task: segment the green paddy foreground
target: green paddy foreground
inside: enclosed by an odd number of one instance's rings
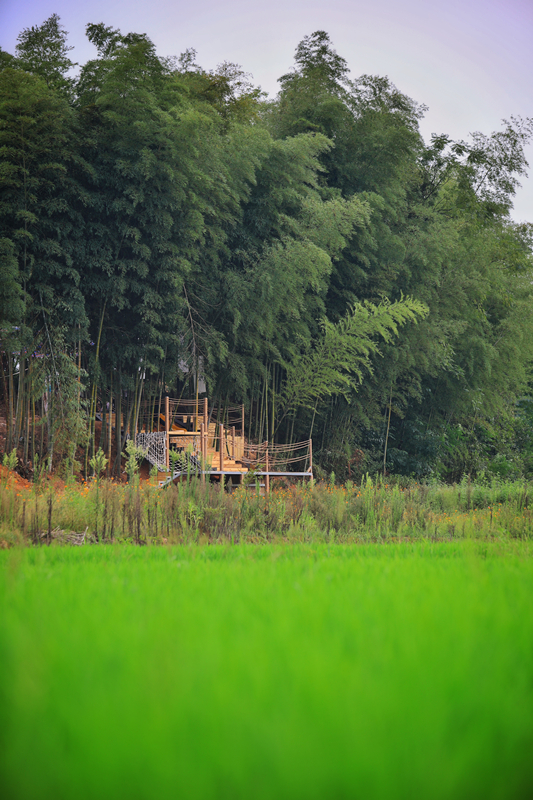
[[[521,541],[471,541],[343,545],[324,544],[152,547],[20,548],[0,553],[0,782],[3,798],[193,798],[525,798],[533,795],[533,544]]]

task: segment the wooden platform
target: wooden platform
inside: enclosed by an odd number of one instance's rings
[[[216,418],[227,422],[210,422],[208,414],[208,401],[172,400],[167,397],[155,410],[153,405],[143,416],[139,432],[135,439],[145,450],[147,459],[158,468],[160,483],[167,483],[171,480],[178,480],[190,474],[200,475],[204,479],[237,478],[239,483],[250,472],[265,478],[265,487],[268,494],[271,477],[300,477],[312,478],[312,441],[286,445],[264,442],[260,445],[249,443],[244,434],[244,407],[218,409]],[[180,452],[181,456],[172,467],[171,451]],[[228,421],[236,423],[229,426]]]

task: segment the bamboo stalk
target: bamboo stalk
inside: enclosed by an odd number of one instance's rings
[[[25,398],[24,409],[24,425],[25,429],[24,438],[24,456],[23,458],[25,466],[28,462],[29,450],[30,420],[31,396],[32,372],[32,363],[31,359],[28,359],[28,384],[27,397]]]
[[[12,449],[13,429],[13,395],[14,391],[13,368],[13,361],[12,354],[8,354],[8,373],[9,393],[8,416],[8,440],[7,449],[10,453]]]
[[[252,389],[251,398],[249,418],[248,427],[248,444],[251,440],[252,424],[253,412],[254,392],[255,380],[252,385]],[[243,454],[244,452],[244,443],[243,445]],[[243,438],[244,436],[244,430],[243,432]]]
[[[251,400],[249,420],[248,427],[248,441],[250,442],[252,439],[252,422],[255,422],[255,426],[254,429],[257,436],[257,402],[255,409],[255,417],[254,414],[254,397],[256,380],[254,379],[252,386]]]
[[[264,392],[263,388],[260,382],[259,392],[260,390],[260,402],[258,401],[258,413],[256,416],[257,423],[256,428],[256,439],[259,443],[263,439],[262,434],[263,430],[262,429],[263,409],[264,405]]]
[[[136,414],[134,424],[134,442],[136,442],[137,432],[140,412],[142,400],[142,396],[144,384],[145,372],[143,371],[140,378],[140,383],[139,394],[137,403]]]
[[[87,479],[89,453],[92,445],[92,454],[94,457],[94,416],[96,404],[96,396],[98,376],[98,366],[100,339],[103,323],[105,307],[105,303],[101,313],[95,360],[95,366],[94,381],[91,388],[91,396],[89,412],[89,438],[86,450],[85,463],[85,476]]]
[[[131,393],[128,393],[127,408],[127,416],[124,423],[124,430],[123,435],[121,441],[121,450],[125,445],[128,434],[131,430],[132,416],[133,411],[135,402],[135,396],[131,400]]]
[[[41,427],[40,425],[41,430],[40,453],[40,462],[42,462],[44,449],[44,394],[40,397],[41,405]]]
[[[220,405],[217,405],[217,413],[215,425],[215,433],[218,428],[219,430],[220,422]]]
[[[150,432],[152,432],[154,427],[154,422],[156,402],[156,392],[154,388],[154,381],[152,381],[152,388],[153,390],[150,396],[152,399],[151,406],[149,414],[150,426]]]
[[[311,425],[309,436],[311,440],[312,436],[316,414],[318,402],[318,397],[315,402],[315,403]]]
[[[97,341],[95,359],[95,380],[92,389],[89,420],[89,438],[88,449],[90,449],[92,443],[92,455],[94,458],[94,447],[95,417],[97,394],[99,355],[105,310],[107,301],[105,301],[101,314]],[[85,468],[86,476],[87,478],[88,454],[86,450]]]
[[[34,469],[35,459],[35,401],[35,397],[32,396],[32,469]]]
[[[274,444],[274,437],[275,415],[275,398],[276,394],[275,390],[276,370],[276,366],[277,365],[273,364],[272,375],[272,402],[271,425],[271,439]]]
[[[133,397],[133,407],[131,421],[131,429],[130,433],[132,441],[135,445],[136,440],[137,428],[137,422],[139,410],[139,395],[141,379],[139,373],[139,369],[137,369]]]
[[[269,372],[268,367],[265,374],[265,434],[264,438],[268,443],[269,439],[269,409],[268,405],[269,385]]]
[[[47,416],[48,438],[48,472],[51,473],[53,464],[54,442],[54,429],[53,424],[54,420],[53,416],[54,408],[54,397],[53,384],[51,380],[50,387],[50,396],[48,406]]]
[[[106,409],[105,396],[105,381],[102,388],[102,408],[101,417],[102,415],[100,435],[98,441],[98,448],[96,448],[96,452],[101,448],[104,452],[106,449],[107,423]]]
[[[193,429],[195,433],[198,431],[198,421],[199,407],[198,374],[198,359],[196,359],[196,369],[195,378],[196,382],[195,403],[195,411],[194,424]]]
[[[391,383],[389,405],[389,409],[385,442],[384,450],[383,467],[383,474],[385,477],[386,469],[386,462],[388,441],[390,426],[391,415],[392,405],[392,381]]]
[[[118,388],[116,392],[117,399],[116,403],[115,422],[115,437],[117,448],[117,453],[115,463],[115,469],[120,475],[121,457],[121,450],[122,446],[121,437],[122,409],[122,395],[121,372],[119,367],[118,376]]]
[[[7,351],[0,350],[0,367],[2,374],[2,378],[4,401],[4,406],[7,410],[8,402],[8,390],[5,373],[3,353],[5,352],[7,358]]]
[[[165,422],[166,444],[166,466],[167,472],[169,471],[170,461],[169,457],[170,437],[170,404],[168,394],[165,398]]]
[[[77,421],[79,424],[80,418],[81,389],[81,340],[80,331],[81,327],[78,322],[78,376],[77,380],[78,384],[77,399]],[[72,474],[74,471],[74,464],[76,452],[76,446],[78,442],[74,441],[72,447]]]
[[[112,390],[113,378],[113,370],[111,370],[110,379],[110,385],[109,408],[109,420],[108,425],[109,425],[108,448],[108,457],[107,474],[109,478],[111,467],[112,438],[112,427],[113,405],[113,394]],[[115,425],[116,428],[116,422]]]
[[[23,395],[24,383],[22,362],[22,358],[19,362],[19,369],[17,393],[15,416],[15,425],[14,446],[18,449],[19,439],[20,441],[21,419],[22,415],[21,410],[22,401],[21,400]]]

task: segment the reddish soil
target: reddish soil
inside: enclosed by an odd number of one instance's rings
[[[8,468],[4,466],[0,465],[0,480],[3,484],[5,482],[8,487],[24,488],[28,488],[32,486],[31,482],[22,477],[15,472],[8,470]]]
[[[16,486],[20,488],[31,486],[32,483],[19,475],[15,472],[11,472],[0,464],[0,479],[3,483],[6,479],[9,486]],[[4,410],[0,404],[0,454],[5,451],[6,443],[6,422]],[[57,476],[54,471],[45,477],[48,484],[53,483],[55,488],[59,490],[65,486],[64,481]],[[150,464],[144,460],[139,469],[140,478],[142,481],[149,480]],[[102,426],[102,422],[97,420],[95,423],[95,439],[97,448],[101,440]],[[125,459],[122,457],[120,476],[115,476],[115,480],[126,482],[127,478],[125,471]],[[111,463],[114,465],[117,453],[116,440],[115,434],[113,430],[111,457]],[[85,453],[80,447],[76,455],[79,462],[83,465],[85,460]],[[106,447],[106,458],[108,455],[108,451]]]

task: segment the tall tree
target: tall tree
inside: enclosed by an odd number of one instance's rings
[[[34,26],[24,29],[17,38],[16,54],[19,66],[35,75],[41,76],[49,87],[68,97],[72,96],[75,82],[73,76],[68,74],[78,65],[70,59],[69,54],[74,48],[66,43],[68,34],[61,25],[58,14],[53,14],[40,26]]]

